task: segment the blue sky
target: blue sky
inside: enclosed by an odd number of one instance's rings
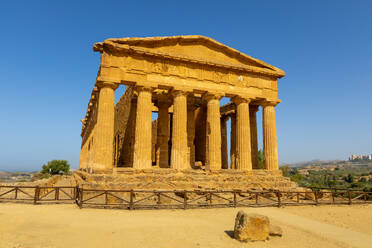
[[[42,164],[52,159],[67,159],[76,169],[79,160],[81,120],[84,116],[99,64],[99,54],[92,51],[92,45],[108,38],[180,35],[200,34],[208,36],[249,55],[283,69],[288,76],[279,80],[279,96],[283,101],[277,108],[277,128],[280,163],[286,163],[317,159],[345,159],[352,153],[372,153],[372,28],[371,1],[232,1],[32,1],[2,1],[0,11],[0,51],[0,170],[39,170]]]

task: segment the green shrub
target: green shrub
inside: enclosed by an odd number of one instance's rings
[[[56,174],[65,174],[69,172],[70,164],[65,160],[52,160],[48,162],[47,165],[43,165],[41,170],[40,173],[45,174],[55,175]]]

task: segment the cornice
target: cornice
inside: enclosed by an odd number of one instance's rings
[[[98,51],[102,53],[105,49],[109,50],[125,52],[129,54],[133,53],[145,56],[155,57],[164,59],[169,60],[179,61],[204,65],[222,68],[231,70],[235,70],[275,77],[278,78],[285,76],[285,72],[262,61],[255,59],[236,50],[211,39],[207,37],[201,36],[192,36],[194,40],[198,39],[202,40],[207,41],[218,47],[228,51],[238,56],[241,56],[257,63],[268,68],[259,68],[254,66],[233,64],[229,63],[224,63],[211,61],[207,60],[201,60],[196,58],[180,55],[176,55],[158,51],[154,51],[150,49],[142,48],[126,44],[125,41],[129,41],[131,39],[109,39],[101,43],[97,43],[93,46],[94,51]],[[147,39],[149,42],[153,42],[159,39],[156,37],[154,38],[142,38],[142,42]],[[168,37],[162,37],[165,39]],[[132,42],[126,42],[130,44]]]

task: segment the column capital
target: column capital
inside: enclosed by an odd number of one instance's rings
[[[155,103],[158,108],[161,107],[170,107],[172,104],[172,102],[168,94],[161,93],[163,94],[158,94],[156,95],[157,101],[155,101]]]
[[[144,86],[136,86],[135,85],[134,90],[137,94],[139,91],[146,91],[153,92],[154,89],[152,87]]]
[[[250,103],[251,101],[252,100],[246,97],[238,96],[233,96],[235,97],[231,98],[231,101],[236,104],[245,103]]]
[[[266,100],[260,103],[260,105],[262,105],[264,107],[268,106],[272,106],[274,107],[282,101],[278,99],[279,100]]]
[[[182,95],[185,95],[186,96],[192,92],[190,92],[185,90],[177,89],[173,89],[169,91],[169,94],[174,97]]]
[[[213,100],[219,100],[225,95],[221,93],[212,92],[208,92],[204,94],[203,93],[203,97],[202,95],[203,99],[206,99],[204,100],[208,101],[215,99]]]
[[[115,90],[119,87],[119,83],[106,81],[97,81],[96,83],[96,87],[94,87],[93,91],[97,90],[98,91],[102,88],[110,87],[111,88],[114,90]]]

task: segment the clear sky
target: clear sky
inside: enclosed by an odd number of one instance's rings
[[[345,159],[352,153],[372,153],[372,1],[297,1],[253,1],[160,1],[2,1],[0,9],[0,85],[0,170],[39,170],[42,164],[52,159],[67,159],[76,169],[79,163],[81,120],[84,116],[99,64],[99,54],[92,51],[92,45],[108,38],[180,35],[198,34],[208,36],[251,56],[283,69],[287,75],[278,81],[279,97],[284,101],[276,107],[279,156],[280,163],[295,162],[316,159]]]

